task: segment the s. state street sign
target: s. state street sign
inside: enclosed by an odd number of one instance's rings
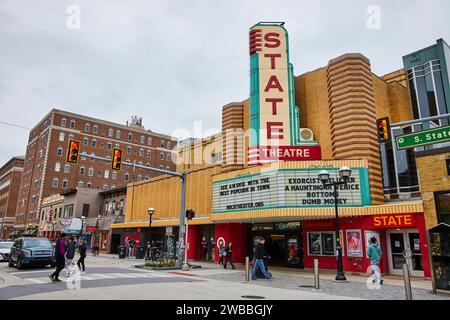
[[[445,126],[413,133],[399,136],[396,137],[396,145],[398,150],[406,149],[411,148],[443,142],[450,141],[450,126]]]

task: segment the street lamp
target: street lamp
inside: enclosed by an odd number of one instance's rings
[[[347,181],[351,174],[351,170],[348,166],[344,166],[339,169],[339,175],[342,180],[341,181],[331,180],[330,182],[330,173],[326,170],[321,170],[318,175],[319,178],[323,184],[324,188],[333,186],[334,196],[335,211],[336,227],[336,238],[337,262],[337,274],[335,278],[336,281],[347,281],[343,271],[342,253],[342,249],[339,237],[339,224],[338,207],[337,186],[342,185],[346,185]]]
[[[150,258],[151,252],[150,253],[152,246],[152,234],[151,230],[152,220],[152,216],[154,215],[155,211],[153,207],[149,207],[147,213],[148,211],[149,219],[149,242],[150,246],[151,247],[147,248],[147,258]]]
[[[83,230],[85,219],[86,221],[86,217],[85,216],[81,216],[81,223],[80,238],[80,242],[82,239]]]

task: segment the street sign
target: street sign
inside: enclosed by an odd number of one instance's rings
[[[396,145],[398,150],[406,149],[421,146],[439,143],[441,142],[450,141],[450,126],[446,126],[412,133],[408,134],[399,136],[396,137]]]

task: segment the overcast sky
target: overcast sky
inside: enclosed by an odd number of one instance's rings
[[[221,107],[227,103],[247,99],[249,89],[248,28],[260,21],[284,21],[289,34],[291,60],[298,75],[326,65],[329,60],[347,52],[360,52],[371,60],[372,70],[379,76],[401,68],[403,55],[433,44],[440,37],[450,42],[450,0],[404,1],[359,0],[345,1],[293,0],[289,1],[243,0],[188,0],[184,1],[126,0],[0,0],[0,121],[31,128],[53,107],[124,124],[133,115],[142,116],[145,127],[154,131],[169,134],[180,128],[199,136],[193,130],[193,121],[202,121],[204,130],[210,129],[218,131],[221,125]],[[29,130],[0,124],[0,165],[13,156],[25,153]],[[381,13],[380,28],[368,28],[367,20],[376,16],[366,13],[370,5],[378,6]],[[80,9],[80,29],[71,29],[67,27],[68,20],[74,28],[74,15],[66,12],[72,4]]]

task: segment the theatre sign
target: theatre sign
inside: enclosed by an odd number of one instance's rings
[[[334,207],[334,194],[332,189],[324,187],[318,177],[318,172],[324,168],[300,168],[296,169],[282,169],[241,176],[231,179],[218,180],[213,182],[213,214],[253,210],[280,208],[325,207]],[[352,168],[352,175],[346,186],[340,186],[338,190],[338,204],[342,207],[349,207],[370,205],[370,199],[368,175],[367,168]],[[331,178],[338,179],[338,168],[326,168],[330,173]]]

